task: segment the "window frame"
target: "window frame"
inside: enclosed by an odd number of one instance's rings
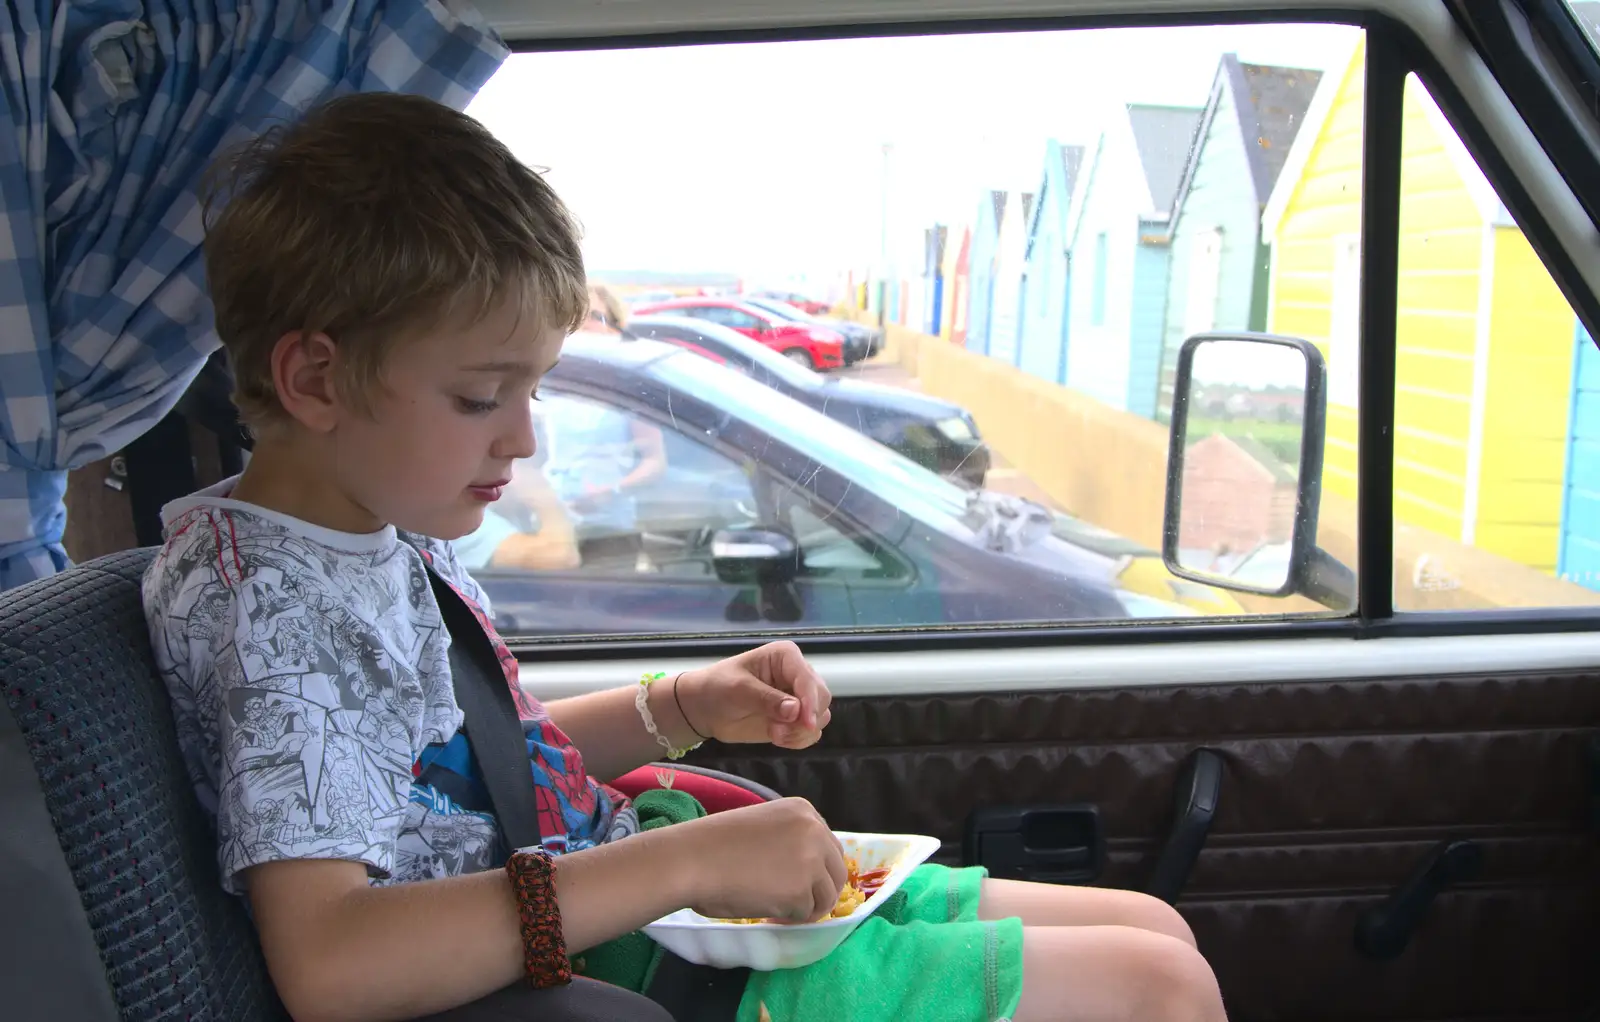
[[[1600,41],[1592,42],[1565,0],[1450,0],[1451,12],[1498,77],[1508,87],[1539,94],[1544,101],[1522,115],[1595,226],[1600,226],[1600,175],[1582,173],[1585,164],[1600,159]]]
[[[958,627],[910,623],[901,628],[848,635],[793,628],[678,639],[583,636],[555,640],[565,659],[613,660],[639,656],[721,657],[744,651],[753,643],[791,637],[812,652],[859,653],[1225,642],[1291,641],[1312,638],[1404,638],[1583,632],[1600,629],[1600,608],[1576,606],[1395,613],[1394,604],[1394,434],[1399,221],[1404,82],[1407,74],[1416,74],[1446,116],[1584,326],[1600,339],[1600,287],[1591,289],[1579,267],[1447,70],[1410,26],[1384,11],[1332,8],[1308,8],[970,17],[795,27],[710,29],[511,41],[516,53],[760,42],[1082,29],[1244,24],[1336,23],[1354,26],[1366,32],[1361,232],[1359,397],[1357,611],[1345,617],[1257,617],[1123,622],[1095,621],[1044,626],[1001,623]],[[1538,136],[1562,109],[1553,92],[1533,87],[1527,75],[1508,79],[1469,26],[1470,37],[1524,123]],[[509,642],[523,656],[536,648],[548,660],[551,641],[519,642]],[[1569,149],[1566,161],[1551,158],[1575,195]],[[1464,24],[1461,0],[1444,0]],[[1561,10],[1574,32],[1583,31]]]

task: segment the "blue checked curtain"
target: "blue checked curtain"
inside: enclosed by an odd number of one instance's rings
[[[462,109],[505,59],[508,49],[463,0],[104,0],[93,3],[7,0],[8,18],[0,27],[0,88],[4,88],[4,132],[0,134],[0,523],[0,590],[51,574],[69,565],[63,545],[65,473],[120,449],[167,414],[216,345],[201,258],[202,223],[194,186],[217,151],[332,96],[353,91],[415,92]]]

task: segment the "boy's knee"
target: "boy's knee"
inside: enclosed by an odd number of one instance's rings
[[[1197,947],[1194,932],[1177,910],[1156,897],[1130,892],[1131,900],[1125,907],[1126,917],[1120,923],[1177,940],[1181,940],[1190,947]]]
[[[1194,946],[1175,937],[1147,941],[1141,948],[1135,970],[1140,980],[1140,995],[1128,1018],[1143,1022],[1214,1022],[1221,1019],[1221,995],[1214,975],[1208,963]]]
[[[1188,923],[1173,906],[1157,898],[1146,895],[1139,895],[1138,912],[1141,921],[1137,925],[1144,929],[1171,937],[1184,943],[1192,948],[1197,946],[1197,942]]]

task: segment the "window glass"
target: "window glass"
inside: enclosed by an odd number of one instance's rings
[[[793,305],[784,300],[770,299],[763,299],[750,302],[758,307],[765,309],[786,320],[797,322],[814,322],[815,318]]]
[[[685,310],[687,315],[738,330],[750,329],[759,325],[760,321],[753,316],[741,310],[722,306],[697,306]]]
[[[731,325],[730,320],[731,310],[718,306],[690,306],[672,310],[678,314],[686,317],[700,319],[726,326]]]
[[[513,609],[520,631],[611,634],[630,625],[625,601],[636,598],[683,631],[1124,623],[1208,616],[1348,614],[1349,605],[1267,593],[1285,572],[1304,429],[1304,372],[1263,373],[1258,348],[1208,362],[1190,424],[1184,478],[1196,495],[1183,526],[1199,564],[1264,592],[1238,593],[1170,573],[1161,559],[1170,409],[1180,349],[1195,332],[1273,331],[1312,342],[1335,364],[1351,365],[1360,270],[1362,31],[1349,26],[1256,24],[810,41],[514,54],[475,99],[470,111],[550,181],[584,225],[584,261],[620,295],[807,295],[858,325],[837,365],[781,390],[681,347],[571,340],[539,410],[551,426],[545,478],[573,522],[579,567],[481,567],[498,587],[559,578],[577,585],[555,624]],[[651,162],[620,161],[594,136],[592,110],[637,108],[635,82],[649,78],[652,109],[715,109],[732,124],[773,107],[862,111],[831,120],[820,158],[752,161],[738,133],[685,140],[669,119],[637,125]],[[1355,483],[1354,411],[1329,409],[1326,476]],[[1356,564],[1354,505],[1323,510],[1319,544],[1345,567]],[[577,79],[595,86],[588,103],[528,122],[527,99]],[[964,68],[956,105],[929,103],[922,82],[939,67]],[[746,584],[716,550],[770,553],[766,582]],[[759,321],[740,309],[698,304],[680,313],[746,331]],[[947,238],[945,259],[929,260],[927,238]],[[816,67],[851,66],[850,76],[817,77]],[[765,538],[717,544],[730,529]],[[677,603],[658,585],[671,576]]]
[[[714,450],[685,431],[663,429],[642,416],[613,404],[567,394],[555,389],[535,406],[542,451],[537,457],[518,462],[505,496],[493,506],[483,528],[469,541],[472,557],[462,556],[470,569],[576,570],[585,573],[711,578],[711,538],[717,529],[753,522],[758,516],[751,474],[744,465]],[[527,550],[541,536],[551,556],[543,563]]]
[[[1421,81],[1411,75],[1406,84],[1401,189],[1395,479],[1396,608],[1412,610],[1600,604],[1600,463],[1595,445],[1600,439],[1600,371],[1595,346],[1499,196]]]

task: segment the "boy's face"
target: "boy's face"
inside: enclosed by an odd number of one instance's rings
[[[507,300],[475,325],[438,330],[426,337],[400,345],[384,364],[383,383],[370,398],[371,417],[342,413],[334,439],[336,463],[342,489],[373,516],[402,529],[442,539],[454,539],[470,533],[481,524],[485,510],[511,479],[514,459],[532,457],[535,447],[530,403],[538,384],[557,360],[565,332],[523,314],[519,302]]]

